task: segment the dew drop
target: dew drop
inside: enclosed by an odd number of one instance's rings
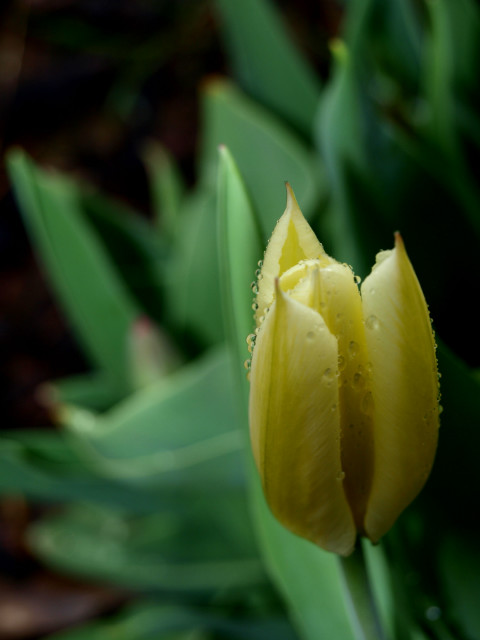
[[[357,275],[355,275],[354,278],[356,284],[359,284],[361,281],[361,277]]]
[[[338,365],[339,371],[343,371],[344,370],[346,365],[344,357],[340,355],[339,357],[338,355]]]
[[[350,341],[348,349],[350,357],[353,358],[358,354],[358,344],[354,341]]]
[[[434,606],[429,606],[425,611],[425,617],[430,621],[436,621],[440,619],[442,615],[442,611],[441,611],[440,607],[436,606],[432,605]]]
[[[257,310],[259,305],[257,304],[259,303],[253,302],[252,305],[252,310],[256,311]]]
[[[357,388],[363,387],[365,383],[365,381],[364,377],[361,372],[356,372],[353,377],[353,386]]]
[[[257,336],[255,333],[252,333],[247,336],[246,341],[248,346],[248,350],[251,354],[253,351],[253,350]]]
[[[328,386],[330,386],[335,378],[335,373],[333,369],[329,368],[327,368],[324,372],[322,378],[323,383],[327,385]]]
[[[369,391],[364,394],[364,395],[361,401],[361,403],[360,407],[362,412],[367,414],[370,413],[373,407],[373,398],[372,393]]]
[[[254,294],[258,294],[258,286],[256,281],[253,281],[251,284],[251,290],[252,290]]]
[[[371,315],[367,318],[366,323],[366,327],[371,330],[378,330],[380,325],[378,318],[374,315]]]
[[[259,260],[257,264],[260,269],[263,267],[263,260]]]
[[[345,473],[344,471],[339,471],[341,472],[337,473],[336,478],[338,481],[343,481],[345,477]]]
[[[315,337],[315,332],[313,331],[309,331],[306,335],[306,339],[309,341],[313,341]]]
[[[244,362],[244,367],[246,370],[250,370],[251,366],[251,359],[246,359]]]

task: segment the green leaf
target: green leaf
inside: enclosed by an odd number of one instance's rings
[[[4,432],[0,441],[0,495],[15,495],[22,494],[35,501],[48,502],[82,501],[124,509],[134,513],[156,510],[160,502],[158,494],[148,490],[137,488],[102,477],[83,459],[71,444],[60,434],[52,430],[18,431]]]
[[[379,0],[355,0],[349,7],[344,23],[344,37],[354,56],[361,57],[361,64],[368,63],[374,70],[369,79],[376,90],[380,90],[385,98],[390,92],[390,99],[394,99],[398,106],[402,107],[401,98],[405,98],[418,91],[422,59],[422,36],[421,11],[414,3],[403,0],[392,0],[387,4]]]
[[[213,189],[207,189],[200,186],[185,200],[177,222],[175,243],[172,249],[171,259],[166,277],[166,294],[168,325],[173,331],[179,333],[185,343],[185,337],[196,340],[202,345],[212,345],[221,342],[224,336],[221,314],[220,284],[217,263],[217,238],[215,232],[215,201]]]
[[[165,240],[152,232],[152,227],[139,213],[89,188],[78,189],[79,204],[87,220],[93,226],[124,284],[128,288],[140,307],[153,318],[160,320],[164,314],[163,304],[164,292],[164,276],[169,248]]]
[[[474,640],[480,636],[480,611],[478,605],[478,595],[480,588],[480,556],[477,543],[477,536],[448,535],[440,546],[438,559],[439,563],[439,569],[447,603],[449,615],[466,640]]]
[[[432,117],[431,124],[434,134],[446,148],[455,153],[455,146],[459,143],[455,139],[456,115],[455,111],[457,102],[462,102],[477,88],[478,68],[477,63],[480,52],[479,38],[480,34],[480,12],[477,4],[471,0],[458,0],[454,4],[444,0],[438,0],[427,4],[431,20],[432,30],[426,53],[425,80],[432,108]]]
[[[155,219],[155,227],[169,238],[174,238],[176,230],[178,217],[180,214],[185,188],[178,170],[166,149],[152,140],[148,142],[143,151],[143,156],[148,176],[152,203]]]
[[[213,607],[196,608],[188,606],[166,605],[148,602],[130,604],[112,618],[96,621],[83,626],[79,629],[66,631],[50,636],[50,640],[104,640],[111,637],[117,640],[187,640],[206,640],[213,637],[225,640],[263,640],[267,639],[284,640],[294,640],[295,636],[285,620],[266,617],[236,617],[232,615],[227,616]]]
[[[470,505],[480,503],[480,471],[476,454],[480,449],[480,405],[478,401],[480,394],[480,382],[473,372],[443,344],[439,343],[437,354],[439,369],[442,375],[440,382],[441,402],[444,409],[441,415],[441,424],[437,454],[430,478],[425,490],[435,505],[440,499],[443,526],[450,528],[453,522],[458,526],[462,526],[478,528],[476,515]]]
[[[234,357],[239,365],[247,355],[245,339],[254,327],[252,304],[253,296],[251,285],[259,259],[263,256],[260,231],[244,184],[234,160],[226,147],[221,146],[218,183],[217,212],[217,220],[219,243],[219,269],[222,281],[222,298],[224,305],[225,324],[228,338],[233,349]],[[240,365],[237,370],[240,374]],[[246,375],[244,369],[242,375]]]
[[[478,215],[480,200],[480,192],[477,179],[471,168],[477,164],[470,158],[470,131],[464,131],[465,140],[460,139],[461,115],[468,109],[478,112],[479,104],[477,87],[478,81],[478,61],[480,54],[480,12],[477,4],[471,0],[462,0],[452,3],[447,0],[426,3],[430,14],[432,29],[425,55],[425,85],[430,107],[430,117],[426,128],[435,145],[443,156],[443,164],[448,168],[449,178],[457,188],[458,197],[464,212],[478,234],[480,230],[480,219]]]
[[[229,486],[242,486],[244,474],[241,452],[244,445],[234,405],[234,388],[230,373],[230,361],[224,350],[215,350],[197,361],[135,393],[103,415],[97,415],[76,407],[64,406],[58,416],[83,452],[100,473],[134,482],[181,487],[208,487],[213,490]]]
[[[357,272],[368,273],[369,265],[365,263],[365,258],[359,248],[358,241],[358,231],[362,221],[357,218],[356,203],[351,196],[351,190],[348,179],[350,167],[368,167],[367,151],[365,147],[365,135],[366,131],[364,113],[365,96],[360,84],[356,64],[343,42],[337,42],[334,49],[336,61],[331,82],[324,92],[317,120],[317,143],[323,157],[331,186],[332,198],[331,202],[333,253],[337,259],[352,264]]]
[[[8,156],[8,165],[15,193],[31,235],[60,301],[91,361],[100,368],[119,389],[126,389],[125,341],[128,330],[133,320],[140,312],[124,286],[100,241],[79,208],[77,188],[70,180],[55,174],[49,174],[37,168],[23,152],[15,150]]]
[[[322,174],[312,152],[289,130],[270,113],[250,100],[225,81],[212,81],[206,87],[203,99],[203,110],[204,132],[200,165],[203,183],[214,190],[217,181],[218,145],[225,145],[233,155],[245,182],[254,208],[260,220],[264,239],[269,237],[278,219],[284,211],[285,201],[284,182],[289,181],[294,189],[306,217],[310,219],[316,214],[325,192],[325,186],[322,182]]]
[[[246,510],[241,493],[235,502],[231,493],[216,497],[215,502],[207,492],[203,497],[184,504],[184,509],[178,511],[157,509],[154,513],[143,516],[126,517],[118,513],[83,505],[74,507],[36,523],[29,529],[28,540],[33,550],[45,563],[61,571],[130,588],[157,590],[172,592],[193,592],[252,586],[264,583],[265,577],[253,547],[246,538],[239,536],[236,527],[242,518],[231,519],[231,515],[237,513],[246,521]]]
[[[225,45],[231,59],[236,77],[245,91],[293,124],[305,134],[310,135],[315,111],[320,93],[320,83],[314,72],[297,51],[280,18],[268,0],[245,0],[241,3],[228,0],[217,0],[216,5],[220,15]]]
[[[53,408],[58,404],[72,404],[81,405],[92,410],[106,410],[121,399],[124,395],[124,389],[120,389],[102,372],[95,372],[61,379],[44,384],[38,389],[44,403],[48,406]]]

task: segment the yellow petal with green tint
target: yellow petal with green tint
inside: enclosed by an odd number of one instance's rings
[[[287,205],[284,213],[277,223],[268,244],[264,257],[261,273],[261,278],[258,282],[258,294],[256,300],[258,306],[255,316],[258,325],[274,298],[274,280],[301,260],[317,258],[328,264],[331,260],[327,255],[315,234],[301,212],[291,187],[287,184]]]
[[[438,426],[438,379],[434,340],[427,306],[420,286],[406,252],[401,237],[397,233],[395,247],[392,251],[378,253],[377,263],[361,288],[368,354],[371,367],[374,429],[374,471],[365,520],[365,529],[369,538],[376,542],[386,533],[406,506],[414,499],[423,486],[431,470],[437,444]]]
[[[340,446],[339,390],[335,374],[338,357],[337,340],[330,332],[320,314],[284,294],[277,285],[276,298],[260,329],[252,358],[250,384],[250,426],[252,446],[267,501],[274,515],[290,530],[330,551],[347,556],[353,549],[357,531],[344,493]]]

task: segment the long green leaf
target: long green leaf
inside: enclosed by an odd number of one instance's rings
[[[230,373],[230,362],[224,350],[218,350],[133,394],[105,414],[97,415],[80,408],[66,406],[59,412],[59,417],[84,454],[101,473],[131,482],[142,482],[155,485],[200,488],[209,487],[212,491],[229,486],[242,486],[244,476],[242,455],[243,442],[234,405],[234,391]]]
[[[265,240],[270,235],[276,222],[283,212],[285,205],[283,184],[287,181],[291,183],[302,206],[302,210],[309,220],[315,215],[325,194],[325,186],[322,182],[322,174],[311,150],[269,112],[250,100],[231,85],[223,81],[213,81],[206,86],[203,103],[204,132],[201,158],[202,181],[212,189],[216,188],[219,144],[228,147],[235,158],[250,194],[252,203],[257,213]]]
[[[168,326],[175,332],[181,334],[181,338],[195,339],[203,345],[212,345],[221,342],[224,336],[221,320],[221,306],[219,277],[216,259],[217,253],[217,240],[215,232],[215,199],[213,189],[200,186],[185,199],[175,229],[175,239],[172,249],[171,260],[166,276],[166,286]]]
[[[217,205],[217,222],[219,253],[219,266],[221,277],[223,306],[226,330],[229,341],[233,348],[234,356],[238,362],[247,357],[246,344],[247,335],[252,332],[254,327],[252,303],[253,295],[251,284],[256,278],[255,272],[259,261],[263,256],[263,251],[259,226],[248,197],[245,186],[230,152],[226,147],[221,147],[220,152]]]
[[[320,94],[320,83],[314,72],[296,49],[280,18],[268,0],[244,0],[240,3],[229,0],[217,0],[216,4],[221,17],[222,29],[226,48],[230,55],[236,76],[241,86],[255,98],[296,126],[305,134],[310,135],[315,111]]]
[[[259,616],[254,617],[250,616],[237,617],[232,615],[226,616],[212,607],[194,608],[190,606],[172,606],[150,602],[132,603],[111,619],[96,621],[83,626],[76,630],[65,631],[50,637],[49,640],[104,640],[111,637],[118,640],[206,640],[215,637],[224,640],[263,640],[269,639],[282,640],[294,640],[295,636],[287,622],[281,619]],[[214,632],[213,637],[208,631]]]
[[[155,226],[169,238],[175,237],[177,222],[185,189],[179,172],[173,160],[165,149],[152,140],[144,148],[143,155],[149,181],[152,205],[154,214]]]
[[[151,490],[129,486],[124,483],[114,481],[98,474],[95,470],[66,438],[53,430],[17,431],[4,432],[0,441],[0,495],[22,494],[34,501],[53,503],[71,501],[81,501],[118,508],[133,513],[146,512],[155,510],[161,502],[158,494]]]
[[[9,155],[8,165],[14,189],[28,228],[59,299],[91,361],[101,369],[121,390],[126,387],[125,341],[129,327],[139,311],[108,257],[101,243],[79,208],[76,186],[68,179],[39,170],[23,152],[16,150]]]
[[[37,522],[29,531],[29,544],[45,563],[62,571],[128,587],[175,592],[207,591],[230,587],[246,587],[264,583],[265,577],[260,563],[251,545],[239,545],[239,539],[231,536],[232,524],[227,516],[232,514],[224,509],[233,498],[230,494],[213,501],[207,493],[202,500],[191,501],[188,509],[178,513],[160,508],[154,513],[143,516],[127,517],[115,512],[83,505],[70,508],[61,514],[54,515]],[[237,511],[242,506],[239,499],[235,504]]]

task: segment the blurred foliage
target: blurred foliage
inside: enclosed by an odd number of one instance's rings
[[[352,0],[346,4],[341,38],[331,40],[328,78],[321,79],[296,44],[281,14],[269,0],[211,0],[232,72],[230,78],[207,79],[202,87],[197,179],[189,189],[171,153],[152,140],[144,143],[143,156],[152,202],[152,221],[81,182],[40,167],[18,148],[8,154],[9,177],[29,234],[59,302],[91,366],[91,373],[50,383],[42,392],[59,429],[3,432],[0,442],[0,492],[23,495],[42,504],[62,504],[30,526],[29,545],[40,560],[60,571],[128,588],[137,594],[134,602],[112,617],[54,636],[60,640],[103,637],[136,638],[355,638],[336,559],[284,530],[267,511],[248,452],[246,425],[245,337],[252,329],[250,285],[266,241],[283,209],[283,181],[291,182],[301,206],[330,253],[351,265],[364,278],[378,250],[392,246],[392,232],[400,228],[428,302],[439,338],[443,414],[437,462],[426,488],[377,549],[367,549],[371,575],[385,624],[395,639],[474,639],[480,636],[477,596],[480,591],[477,506],[480,496],[478,452],[480,343],[476,338],[477,253],[480,230],[480,188],[476,171],[480,158],[478,65],[480,61],[480,9],[476,0]],[[137,102],[138,92],[176,43],[171,40],[155,48],[156,28],[126,48],[125,36],[99,23],[47,19],[35,27],[65,48],[105,52],[127,62],[105,101],[124,117]],[[189,21],[188,15],[179,11],[175,19]]]

